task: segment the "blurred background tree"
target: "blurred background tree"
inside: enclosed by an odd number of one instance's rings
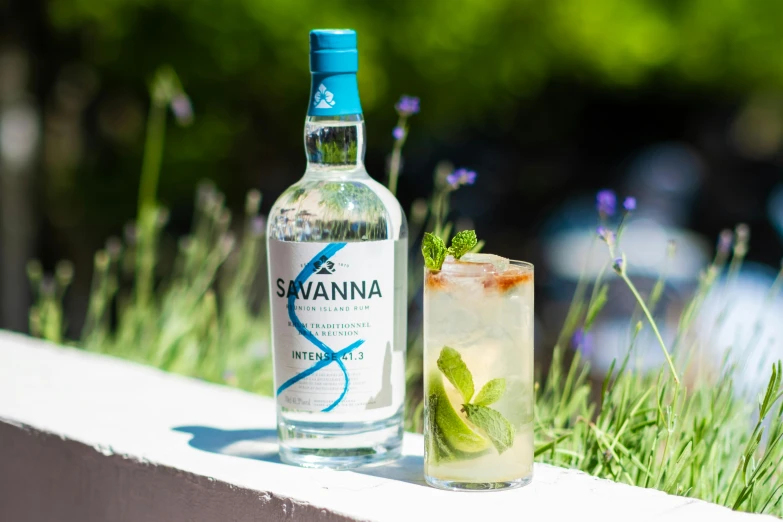
[[[70,258],[78,269],[70,296],[71,327],[80,325],[86,305],[93,251],[134,217],[147,107],[147,81],[162,62],[174,67],[193,101],[196,122],[190,127],[169,129],[159,197],[170,209],[173,234],[189,229],[195,185],[207,177],[225,192],[230,207],[241,208],[246,190],[257,187],[265,195],[262,211],[303,172],[302,127],[308,91],[308,31],[315,27],[350,27],[359,31],[360,89],[368,125],[368,171],[382,180],[392,143],[393,103],[402,92],[420,96],[423,108],[409,137],[398,195],[405,209],[431,191],[433,168],[443,158],[479,171],[481,182],[455,196],[454,207],[475,225],[490,250],[539,262],[552,217],[564,212],[564,201],[590,199],[595,189],[610,185],[640,189],[626,176],[636,157],[652,145],[673,142],[693,151],[699,163],[694,192],[677,224],[710,236],[738,221],[750,222],[757,242],[751,256],[774,265],[783,253],[780,238],[765,211],[767,198],[780,181],[783,134],[783,5],[777,0],[465,0],[331,1],[300,0],[4,0],[0,5],[3,14],[0,53],[4,158],[15,145],[11,115],[22,98],[39,126],[23,184],[9,181],[7,164],[2,171],[4,303],[0,326],[24,329],[27,295],[19,295],[20,261],[38,255],[49,268],[58,258]],[[541,267],[538,283],[547,284],[547,271]],[[29,208],[12,209],[13,202],[29,202]]]

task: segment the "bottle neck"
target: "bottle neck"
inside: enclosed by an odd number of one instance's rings
[[[305,146],[308,163],[307,171],[309,175],[322,176],[329,172],[340,171],[343,176],[364,174],[365,138],[365,130],[354,63],[352,72],[331,68],[328,58],[337,59],[341,55],[326,54],[315,58],[324,58],[326,62],[316,64],[332,72],[312,72],[310,97],[305,128]]]
[[[366,175],[364,168],[365,144],[365,131],[363,114],[355,114],[328,116],[317,116],[309,115],[306,120],[305,129],[305,147],[308,164],[306,173],[316,175],[334,171],[354,172]]]

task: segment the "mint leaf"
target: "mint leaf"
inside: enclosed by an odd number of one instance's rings
[[[485,384],[474,399],[473,404],[479,406],[488,406],[498,401],[504,393],[506,389],[506,382],[504,378],[497,378],[491,380]]]
[[[449,254],[453,255],[455,259],[458,259],[475,247],[478,242],[475,231],[471,230],[467,230],[457,233],[451,241],[451,244],[448,250]]]
[[[460,392],[465,402],[469,402],[474,393],[474,385],[472,375],[460,355],[458,351],[452,348],[444,346],[437,361],[437,365],[440,370],[457,390]]]
[[[434,234],[429,233],[425,233],[422,242],[422,246],[421,248],[425,263],[425,266],[431,270],[440,270],[447,253],[447,249],[442,239]]]
[[[501,454],[512,446],[515,433],[514,427],[500,412],[488,407],[470,404],[463,404],[468,420],[484,432],[496,448],[499,454]]]

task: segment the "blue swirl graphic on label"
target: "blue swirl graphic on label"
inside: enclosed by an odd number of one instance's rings
[[[344,398],[348,390],[350,380],[342,358],[363,344],[365,340],[360,339],[339,351],[335,351],[320,340],[304,326],[295,314],[295,301],[298,295],[289,295],[287,300],[289,318],[299,333],[311,343],[327,354],[328,358],[318,362],[311,367],[295,375],[283,383],[278,389],[276,394],[279,396],[282,392],[294,384],[335,362],[339,365],[344,377],[344,385],[342,393],[333,403],[320,411],[328,412],[335,408]],[[314,256],[303,268],[294,281],[294,285],[301,288],[304,283],[315,271],[315,264],[320,261],[322,257],[329,259],[341,249],[346,246],[346,243],[332,243]]]

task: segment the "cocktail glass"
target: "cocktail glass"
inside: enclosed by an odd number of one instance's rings
[[[441,270],[425,269],[424,312],[425,478],[429,484],[439,488],[458,490],[495,490],[522,486],[531,482],[533,470],[534,339],[533,334],[534,269],[531,264],[488,254],[467,254],[459,260],[447,256]]]

